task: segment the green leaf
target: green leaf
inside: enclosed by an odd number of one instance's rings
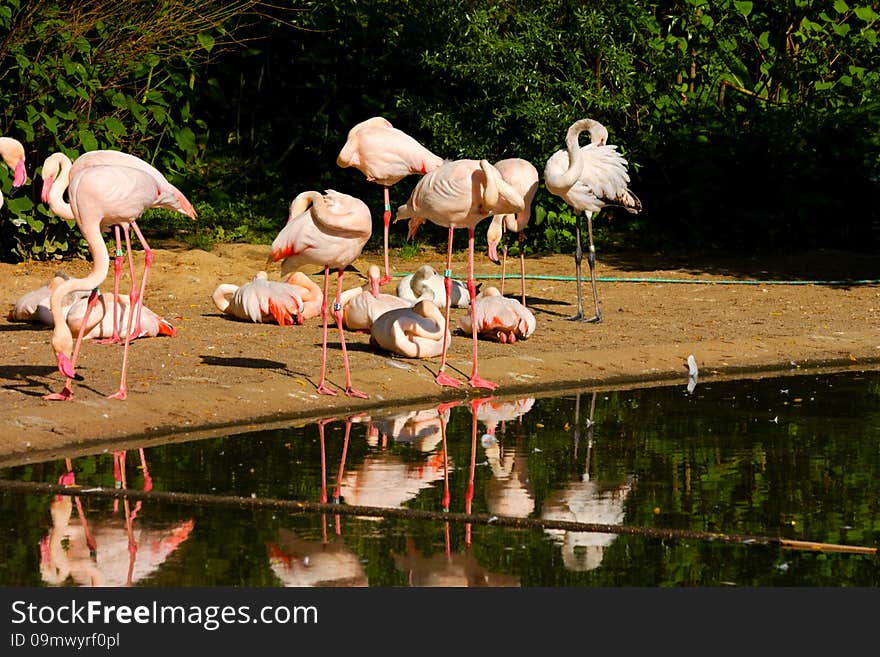
[[[214,37],[209,34],[205,33],[200,33],[196,36],[199,42],[203,49],[210,53],[213,48],[215,41]]]
[[[849,8],[847,4],[844,0],[836,0],[834,3],[834,8],[838,13],[843,14],[849,11]]]
[[[6,197],[5,199],[5,203],[13,214],[21,214],[32,211],[34,205],[30,198],[26,196],[21,196],[12,198]]]
[[[118,119],[114,117],[108,117],[104,122],[107,130],[115,137],[121,137],[126,135],[127,131],[125,125]]]
[[[175,133],[175,140],[178,146],[184,151],[188,153],[193,153],[196,149],[196,142],[195,135],[191,129],[186,126]]]
[[[864,7],[858,7],[854,9],[854,12],[857,17],[862,20],[869,23],[874,21],[878,19],[878,15],[876,11],[870,6]]]
[[[79,140],[85,151],[97,150],[99,146],[98,141],[95,136],[90,130],[80,129],[78,132]]]
[[[734,0],[734,5],[739,12],[745,17],[747,17],[751,14],[753,7],[753,2],[749,1],[741,0]]]

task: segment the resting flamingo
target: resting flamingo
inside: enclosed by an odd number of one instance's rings
[[[63,391],[43,397],[52,400],[68,400],[72,398],[72,381],[75,375],[74,367],[82,337],[81,332],[74,347],[70,329],[64,320],[62,300],[68,293],[78,290],[92,290],[89,300],[91,308],[97,300],[97,287],[106,279],[109,269],[109,255],[102,233],[111,225],[123,225],[131,273],[132,299],[135,309],[129,316],[125,340],[119,388],[110,398],[124,400],[127,395],[126,375],[128,364],[129,343],[133,335],[139,334],[145,288],[153,257],[152,252],[136,221],[147,208],[167,208],[195,219],[196,213],[190,201],[158,171],[146,162],[130,155],[113,151],[94,151],[95,155],[86,154],[77,160],[78,167],[73,167],[69,158],[62,153],[51,154],[44,163],[42,173],[44,181],[42,198],[56,215],[73,218],[87,243],[92,257],[92,271],[84,278],[71,278],[60,283],[52,292],[50,303],[54,324],[51,344],[56,356],[59,370],[67,379]],[[135,283],[129,226],[133,229],[145,252],[145,262],[139,290]],[[63,196],[65,189],[71,202],[65,204]],[[114,299],[117,295],[118,280],[114,285]],[[114,308],[113,317],[116,322],[117,313]],[[117,247],[117,258],[122,255]]]
[[[274,240],[271,247],[270,262],[281,261],[282,275],[307,264],[324,266],[324,278],[322,308],[323,326],[321,375],[317,393],[335,395],[336,391],[328,387],[325,382],[327,349],[329,276],[331,267],[337,270],[337,289],[333,311],[339,333],[345,371],[345,395],[366,398],[367,394],[353,388],[343,327],[341,299],[344,269],[358,257],[371,234],[372,227],[369,209],[363,201],[352,196],[332,190],[327,190],[323,195],[316,191],[302,192],[291,201],[287,223]]]
[[[523,196],[524,207],[522,211],[514,213],[496,214],[493,218],[487,231],[488,250],[489,258],[495,262],[499,261],[497,249],[505,230],[516,233],[518,237],[520,262],[522,306],[526,306],[525,281],[525,264],[524,253],[525,231],[530,219],[532,202],[537,191],[539,180],[538,170],[528,161],[521,158],[510,158],[496,162],[495,166],[506,181],[510,184]],[[502,271],[500,291],[503,296],[508,248],[506,241],[503,247]]]
[[[0,137],[0,155],[6,164],[13,173],[13,178],[12,187],[14,191],[26,182],[27,175],[25,163],[26,159],[24,147],[22,143],[16,139],[8,137]],[[0,208],[4,203],[4,198],[2,192],[0,192]]]
[[[534,333],[536,326],[536,320],[532,312],[515,299],[503,296],[498,288],[489,286],[475,298],[473,315],[463,315],[459,320],[459,326],[466,333],[471,333],[473,329],[472,322],[476,321],[477,333],[483,337],[503,343],[511,343],[528,338]]]
[[[213,302],[220,311],[235,318],[256,323],[276,323],[281,326],[291,325],[295,323],[301,324],[303,320],[303,301],[297,288],[287,282],[269,281],[267,272],[259,270],[249,282],[240,286],[228,283],[223,283],[217,286],[212,295]]]
[[[82,339],[98,340],[109,337],[114,330],[114,319],[107,307],[117,307],[122,327],[122,338],[127,337],[126,328],[131,326],[128,320],[134,306],[129,295],[120,294],[115,301],[107,294],[100,294],[89,315],[88,325],[84,323],[88,306],[88,297],[80,297],[71,304],[66,314],[66,321],[73,335],[77,337],[84,326],[86,331]],[[131,335],[131,340],[145,337],[172,336],[176,335],[176,328],[169,322],[147,307],[142,305],[140,331]]]
[[[390,310],[411,307],[411,302],[394,295],[379,292],[380,272],[379,267],[371,264],[368,270],[368,284],[346,290],[342,294],[341,301],[344,326],[350,330],[370,331],[375,318]]]
[[[469,239],[467,285],[472,300],[476,295],[474,276],[474,249],[475,227],[482,220],[496,213],[519,212],[525,207],[522,196],[505,181],[497,169],[486,160],[464,159],[445,163],[420,179],[406,204],[399,208],[396,220],[410,219],[410,229],[424,219],[448,228],[448,244],[445,277],[446,291],[445,330],[440,368],[436,380],[439,385],[457,387],[463,384],[445,372],[448,351],[452,280],[451,264],[452,256],[453,230],[457,227],[467,227]],[[494,389],[498,385],[479,376],[478,365],[476,322],[474,318],[472,336],[472,370],[469,382],[472,387]],[[471,303],[472,318],[474,311]]]
[[[446,293],[444,276],[438,273],[432,266],[426,264],[420,266],[412,273],[401,278],[397,286],[397,296],[413,303],[423,299],[429,299],[433,301],[439,306],[446,306]],[[466,283],[453,279],[452,283],[451,306],[458,308],[469,308],[471,298]]]
[[[443,315],[438,306],[426,298],[409,307],[390,310],[375,318],[371,328],[371,344],[393,353],[410,358],[429,358],[441,355],[444,346],[450,339]]]
[[[54,324],[50,308],[51,291],[62,281],[71,277],[65,272],[57,271],[51,280],[40,287],[20,295],[6,316],[9,321],[31,322],[51,327]],[[89,291],[75,291],[66,296],[62,302],[65,308],[65,316],[70,305],[79,298],[89,296]]]
[[[544,174],[545,184],[548,190],[574,208],[576,219],[575,227],[576,245],[575,257],[577,288],[577,314],[567,319],[579,321],[600,322],[602,318],[599,306],[595,272],[595,253],[592,228],[592,216],[608,206],[621,206],[632,214],[641,211],[641,202],[627,187],[630,180],[627,170],[627,160],[616,150],[617,146],[607,144],[608,132],[603,125],[592,119],[582,119],[570,125],[565,139],[566,149],[556,151],[547,161]],[[584,318],[581,287],[581,263],[582,259],[581,232],[581,213],[587,217],[589,243],[588,260],[596,315],[591,318]],[[586,130],[590,135],[592,143],[579,147],[579,135]]]
[[[389,227],[391,216],[389,187],[411,174],[424,174],[438,167],[443,161],[411,136],[396,128],[385,118],[376,116],[359,123],[350,129],[347,139],[336,160],[337,165],[343,168],[354,167],[366,176],[368,181],[381,184],[384,189],[383,239],[385,275],[380,279],[380,285],[391,281],[389,262]]]

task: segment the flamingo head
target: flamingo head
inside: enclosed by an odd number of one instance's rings
[[[498,257],[497,248],[503,234],[503,219],[504,215],[495,215],[488,229],[486,234],[488,245],[488,256],[491,261],[500,265],[500,258]]]
[[[0,137],[0,155],[9,168],[14,172],[13,188],[17,188],[24,184],[27,176],[25,165],[25,153],[23,144],[15,139],[7,137]]]
[[[43,176],[43,183],[41,191],[41,200],[44,204],[48,204],[50,196],[52,186],[55,178],[51,175]]]
[[[380,271],[377,265],[371,265],[368,270],[368,278],[370,287],[370,291],[375,298],[378,298],[380,293],[379,283],[380,277]]]
[[[13,187],[17,188],[24,184],[26,180],[27,176],[24,157],[18,161],[14,168],[14,172]]]

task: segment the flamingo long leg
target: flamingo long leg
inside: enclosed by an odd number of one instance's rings
[[[339,269],[338,272],[336,296],[334,306],[334,314],[340,340],[344,365],[346,386],[345,393],[349,397],[368,398],[367,394],[353,388],[352,383],[347,350],[344,333],[342,317],[342,308],[341,299],[344,269]]]
[[[525,235],[521,230],[518,234],[518,239],[520,255],[521,290],[522,302],[523,306],[526,307],[525,276],[525,266],[524,249]]]
[[[389,229],[391,216],[390,195],[388,186],[384,186],[384,209],[383,218],[384,260],[385,274],[379,281],[380,285],[390,282],[392,277],[391,276],[389,262]]]
[[[497,384],[482,378],[478,373],[478,339],[476,313],[474,300],[476,295],[476,288],[474,276],[474,254],[475,232],[474,227],[469,227],[468,279],[467,283],[471,301],[470,306],[472,330],[472,372],[469,380],[470,386],[491,389],[495,389]]]
[[[323,319],[322,340],[322,355],[320,381],[316,391],[320,394],[337,395],[336,391],[328,387],[325,383],[327,352],[328,325],[329,315],[328,305],[329,289],[329,266],[325,266],[324,271],[323,297],[321,310]]]
[[[441,361],[436,380],[439,385],[454,387],[460,387],[462,383],[445,373],[448,347],[451,301],[452,296],[451,292],[452,288],[451,267],[452,255],[453,233],[454,227],[450,226],[448,230],[448,244],[446,266],[444,281],[446,293],[445,321],[443,339]]]
[[[584,321],[600,323],[602,318],[598,300],[597,283],[595,273],[596,258],[595,253],[595,249],[593,240],[592,221],[592,213],[587,213],[588,234],[589,242],[588,253],[587,255],[594,301],[595,309],[595,317]]]
[[[118,302],[119,286],[121,276],[122,262],[124,257],[124,253],[121,247],[120,224],[114,225],[115,242],[116,246],[114,262],[114,275],[113,298],[112,308],[113,316],[113,329],[111,337],[95,341],[100,344],[106,344],[117,343],[120,341],[119,324],[119,306]]]
[[[584,317],[582,299],[581,265],[583,254],[581,242],[581,216],[579,212],[575,212],[575,229],[576,247],[574,256],[575,260],[577,295],[577,313],[573,316],[566,318],[575,321],[582,321]]]

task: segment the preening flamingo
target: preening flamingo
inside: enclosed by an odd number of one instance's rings
[[[524,210],[523,197],[505,181],[498,170],[486,160],[464,160],[446,162],[421,178],[405,204],[399,208],[396,220],[425,218],[438,225],[448,227],[448,244],[445,277],[446,301],[444,342],[437,381],[440,385],[458,387],[462,383],[445,373],[447,356],[452,282],[451,270],[453,231],[457,226],[467,228],[469,237],[468,258],[468,289],[472,300],[476,295],[474,276],[474,249],[475,227],[482,220],[496,213],[517,212]],[[472,386],[493,389],[497,384],[479,377],[478,366],[476,322],[474,319],[472,335],[472,371],[469,382]],[[473,316],[473,303],[470,310]]]
[[[267,271],[258,271],[250,281],[240,286],[228,283],[223,283],[217,286],[212,295],[213,302],[220,311],[235,318],[256,323],[276,323],[282,326],[303,322],[303,301],[297,288],[288,283],[268,280]]]
[[[627,170],[627,160],[618,152],[616,146],[607,144],[608,132],[603,125],[592,119],[582,119],[570,125],[565,139],[566,149],[556,151],[547,161],[544,174],[545,185],[551,193],[561,198],[574,209],[576,218],[575,230],[576,240],[575,258],[577,287],[577,314],[568,319],[600,323],[602,316],[599,306],[595,272],[595,253],[592,228],[592,216],[608,206],[619,206],[631,213],[638,213],[641,209],[641,201],[627,188],[630,180]],[[589,244],[588,261],[596,314],[588,319],[584,317],[581,287],[581,265],[582,257],[581,234],[581,213],[587,216]],[[579,135],[586,130],[590,133],[591,143],[579,147]]]
[[[520,158],[510,158],[496,162],[495,166],[507,182],[523,196],[524,210],[514,213],[495,214],[487,230],[488,252],[489,258],[495,262],[499,261],[497,249],[505,231],[516,233],[519,245],[522,305],[526,307],[524,246],[525,238],[525,230],[530,220],[532,203],[539,184],[539,175],[537,169],[527,160]],[[502,272],[500,291],[503,296],[508,248],[506,241],[503,245]]]
[[[528,338],[534,333],[536,326],[536,320],[533,313],[517,300],[510,297],[504,297],[498,288],[491,286],[482,291],[476,298],[474,304],[474,311],[472,315],[464,315],[459,318],[459,327],[466,333],[472,333],[472,321],[476,321],[477,333],[482,337],[504,343],[511,343]]]
[[[370,211],[364,202],[352,196],[332,190],[327,190],[323,195],[316,191],[302,192],[291,201],[287,223],[274,240],[271,247],[270,262],[281,261],[282,275],[305,265],[321,265],[324,269],[324,279],[322,309],[323,322],[322,359],[320,381],[317,387],[318,393],[335,395],[336,391],[328,387],[325,383],[327,349],[329,276],[331,268],[338,270],[337,289],[333,311],[340,338],[345,372],[345,395],[366,398],[366,394],[353,388],[343,327],[341,299],[344,269],[359,256],[372,231]]]
[[[22,143],[16,139],[8,137],[0,137],[0,156],[13,173],[13,181],[12,186],[14,190],[23,185],[27,177],[25,160],[26,161],[25,151]],[[4,203],[4,198],[2,192],[0,192],[0,208]]]
[[[409,308],[412,304],[408,301],[397,296],[379,292],[380,276],[380,271],[377,265],[371,265],[368,269],[368,284],[346,290],[342,294],[341,301],[344,326],[350,330],[358,330],[369,331],[375,318],[390,310],[404,308]]]
[[[371,328],[371,344],[393,353],[410,358],[431,358],[442,354],[444,345],[451,339],[445,324],[445,319],[438,306],[426,298],[411,307],[400,308],[387,311],[374,319]]]
[[[162,207],[195,218],[196,213],[190,201],[158,171],[146,162],[130,155],[113,151],[96,151],[78,158],[75,167],[64,153],[51,154],[42,165],[43,182],[42,199],[56,215],[74,220],[88,244],[92,259],[92,270],[85,278],[71,278],[60,283],[52,292],[50,306],[54,321],[52,343],[60,371],[67,379],[62,391],[44,397],[53,400],[68,400],[72,398],[72,379],[81,336],[74,347],[72,335],[63,315],[62,299],[70,292],[78,290],[91,290],[90,303],[92,307],[97,300],[97,287],[106,279],[109,269],[109,255],[102,232],[112,225],[124,227],[132,284],[131,298],[136,310],[130,314],[126,333],[119,389],[110,398],[125,399],[127,395],[126,375],[128,364],[129,343],[133,335],[139,334],[145,288],[153,257],[152,252],[136,221],[147,208]],[[128,226],[133,229],[145,252],[145,262],[139,290],[136,285]],[[68,191],[69,203],[63,201],[64,190]],[[114,299],[117,295],[118,280],[114,285]],[[122,257],[117,247],[117,258]],[[114,322],[118,316],[114,309]]]
[[[397,296],[412,303],[425,299],[433,300],[439,307],[446,307],[446,292],[444,276],[438,273],[432,266],[425,264],[417,268],[413,273],[403,276],[397,284]],[[469,308],[471,298],[466,284],[453,278],[452,283],[451,306],[458,308]]]
[[[359,123],[350,129],[346,141],[335,162],[341,167],[354,167],[366,176],[368,181],[380,184],[384,187],[384,212],[383,216],[384,232],[384,256],[385,276],[379,280],[381,285],[391,281],[388,250],[389,227],[391,216],[389,187],[410,175],[426,173],[438,167],[443,161],[411,136],[396,128],[385,118],[376,116]]]

